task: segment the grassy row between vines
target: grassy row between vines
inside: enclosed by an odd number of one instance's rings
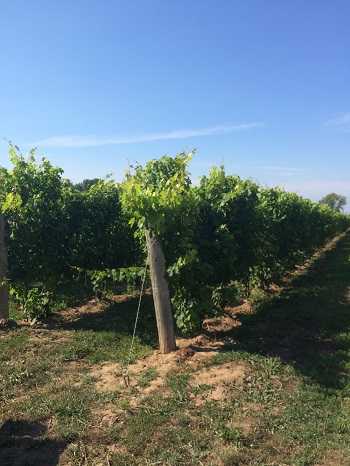
[[[0,465],[9,465],[172,465],[335,465],[350,465],[350,387],[349,380],[350,358],[350,235],[347,234],[298,273],[285,278],[285,287],[253,301],[251,313],[235,314],[238,326],[217,336],[218,340],[231,342],[221,352],[194,365],[188,360],[180,360],[168,372],[160,374],[160,366],[144,367],[130,374],[130,387],[125,385],[123,376],[128,358],[138,298],[87,303],[84,314],[77,308],[55,314],[41,326],[30,326],[21,322],[12,328],[0,330]],[[145,296],[142,303],[133,360],[140,360],[153,352],[157,342],[151,296]],[[221,387],[226,395],[219,400],[214,399],[214,381],[219,379],[220,370],[234,374],[239,368],[243,374],[239,379],[228,377]],[[114,367],[115,385],[102,390],[96,368],[100,371],[107,367]],[[162,388],[150,390],[153,381],[163,376]],[[208,383],[198,382],[209,374]]]

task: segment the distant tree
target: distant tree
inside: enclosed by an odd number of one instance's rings
[[[62,186],[65,188],[74,188],[74,183],[70,180],[66,178],[63,178],[62,181]]]
[[[347,201],[346,197],[338,194],[332,193],[331,193],[323,197],[319,202],[319,203],[325,205],[338,212],[343,211],[344,206],[346,205]]]
[[[82,192],[89,191],[90,187],[98,184],[100,180],[97,178],[93,178],[95,179],[85,179],[81,182],[73,185],[74,189],[75,189]]]

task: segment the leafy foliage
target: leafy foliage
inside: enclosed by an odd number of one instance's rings
[[[96,270],[91,270],[77,269],[79,273],[85,272],[87,277],[93,286],[93,290],[98,298],[101,299],[105,294],[109,285],[118,284],[124,285],[124,291],[131,292],[140,287],[145,271],[145,267],[127,267],[127,268]],[[146,283],[149,287],[150,282],[149,271],[146,275]]]
[[[199,187],[191,184],[187,167],[192,155],[182,152],[173,158],[165,157],[149,162],[144,168],[138,164],[133,173],[128,172],[123,187],[122,199],[131,216],[131,224],[137,223],[141,236],[145,228],[154,229],[160,237],[167,263],[175,318],[179,328],[187,335],[196,331],[205,317],[218,315],[229,300],[237,294],[233,292],[242,284],[248,296],[252,285],[266,286],[279,279],[286,270],[291,270],[302,260],[335,236],[350,226],[350,218],[331,211],[325,207],[278,188],[262,188],[251,180],[242,180],[237,176],[226,175],[224,167],[213,168],[208,177],[202,177]]]
[[[128,224],[128,220],[122,211],[118,187],[111,181],[100,180],[85,191],[66,188],[63,193],[63,204],[62,213],[67,231],[68,249],[68,265],[79,267],[86,270],[95,269],[101,270],[134,265],[139,252],[137,243],[133,237],[133,232]]]
[[[0,166],[1,191],[0,196],[3,203],[3,211],[7,222],[8,236],[9,268],[9,277],[13,280],[19,280],[26,283],[31,283],[39,281],[52,282],[64,269],[65,265],[66,247],[65,243],[66,227],[62,219],[62,189],[61,178],[62,170],[53,166],[44,157],[39,165],[35,160],[35,150],[31,151],[27,158],[20,154],[16,146],[11,145],[10,152],[13,169],[9,170]]]
[[[174,157],[165,156],[144,165],[130,166],[122,185],[118,186],[112,181],[94,179],[75,185],[62,178],[62,169],[53,166],[44,157],[39,164],[35,158],[35,149],[26,157],[10,142],[10,152],[13,170],[0,167],[0,205],[7,222],[7,239],[9,254],[9,273],[12,295],[31,318],[44,315],[50,307],[50,300],[59,281],[70,278],[77,269],[89,278],[97,295],[102,297],[108,283],[126,283],[127,288],[138,282],[145,252],[144,229],[158,234],[164,250],[175,319],[179,328],[186,334],[194,333],[205,317],[219,315],[226,303],[236,298],[238,290],[243,288],[248,296],[252,285],[266,286],[280,279],[282,275],[338,234],[350,227],[350,220],[347,216],[278,188],[262,188],[253,181],[226,174],[223,167],[213,168],[208,175],[201,178],[199,185],[192,184],[188,166],[193,154],[182,152]]]
[[[186,167],[192,157],[192,153],[188,154],[182,152],[173,158],[165,156],[158,160],[154,159],[147,163],[144,169],[141,165],[130,166],[126,173],[126,178],[122,186],[122,201],[131,217],[130,222],[131,226],[136,222],[141,232],[144,228],[152,229],[161,235],[170,229],[177,230],[184,227],[189,227],[196,210],[196,200],[195,193],[191,188],[191,181]]]
[[[64,170],[52,166],[46,158],[42,158],[41,163],[37,163],[34,148],[27,157],[21,154],[18,147],[10,143],[10,153],[13,166],[12,171],[0,166],[0,203],[6,219],[9,268],[8,278],[12,288],[12,295],[29,317],[42,316],[48,311],[47,293],[53,294],[59,281],[71,277],[74,268],[79,267],[85,269],[100,269],[133,266],[139,254],[138,246],[120,204],[118,188],[112,181],[95,180],[87,190],[76,189],[60,177]],[[44,304],[42,306],[37,303],[41,300]]]
[[[10,293],[15,299],[20,310],[25,313],[26,316],[34,322],[41,318],[46,316],[48,312],[51,299],[52,299],[52,294],[48,291],[40,287],[33,287],[29,289],[25,286],[24,286],[19,283],[15,283],[11,288]]]

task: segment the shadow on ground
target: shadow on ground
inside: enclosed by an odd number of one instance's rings
[[[346,334],[350,328],[350,234],[347,234],[331,249],[326,252],[303,274],[295,278],[287,289],[278,296],[267,302],[260,305],[254,314],[237,316],[243,324],[234,330],[233,335],[239,347],[249,352],[279,357],[288,364],[292,364],[298,371],[325,387],[340,388],[347,382],[350,365],[350,334]]]
[[[0,429],[0,462],[1,466],[54,466],[59,464],[59,460],[60,454],[64,451],[67,446],[65,443],[52,440],[44,437],[48,428],[43,424],[36,422],[30,422],[22,420],[15,420],[9,419],[4,423]]]
[[[121,302],[105,301],[103,311],[100,310],[96,312],[83,314],[76,319],[69,322],[60,322],[59,327],[66,330],[91,330],[96,332],[107,331],[113,331],[123,334],[132,335],[133,333],[139,301],[139,297],[131,297]],[[142,342],[152,346],[158,343],[157,329],[152,295],[143,295],[141,302],[137,325],[137,335]]]

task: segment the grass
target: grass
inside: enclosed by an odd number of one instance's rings
[[[221,337],[230,336],[234,343],[216,356],[204,359],[196,366],[180,362],[163,376],[156,365],[134,372],[132,386],[126,388],[121,381],[102,390],[97,387],[93,368],[114,364],[122,372],[128,359],[137,301],[132,298],[119,303],[105,302],[103,306],[90,312],[55,315],[42,326],[21,325],[0,332],[0,464],[73,465],[219,465],[223,466],[246,465],[254,466],[313,465],[344,466],[350,464],[350,386],[349,381],[350,359],[350,235],[345,235],[335,246],[314,260],[310,267],[287,279],[283,290],[267,297],[256,299],[251,313],[235,316],[242,324]],[[143,302],[132,360],[136,361],[151,353],[157,341],[151,297],[146,296]],[[227,379],[220,384],[223,395],[217,398],[212,379],[196,382],[198,375],[214,374],[219,381],[219,371],[227,369]],[[239,380],[229,376],[236,367],[245,368]],[[158,389],[150,390],[152,382],[161,378],[163,383]]]

